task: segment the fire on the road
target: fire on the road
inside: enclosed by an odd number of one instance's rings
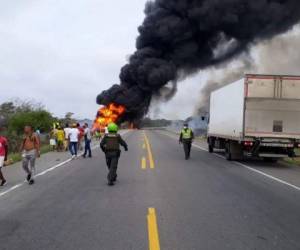
[[[93,129],[96,130],[103,130],[109,123],[113,122],[117,122],[119,118],[123,115],[126,110],[124,106],[112,103],[107,106],[102,107],[98,110],[96,118],[94,122]]]

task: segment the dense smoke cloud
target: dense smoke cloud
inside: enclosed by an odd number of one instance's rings
[[[243,55],[238,58],[232,63],[225,66],[221,64],[221,67],[215,67],[207,71],[208,78],[200,92],[199,101],[196,105],[195,115],[198,115],[209,111],[209,99],[211,92],[235,81],[241,79],[244,75],[248,73],[267,74],[298,75],[300,74],[300,57],[299,53],[294,53],[299,50],[300,38],[300,25],[296,25],[294,29],[282,35],[277,36],[271,39],[258,44],[257,46],[252,47],[249,54]]]
[[[128,63],[121,69],[120,78],[121,83],[104,92],[97,97],[97,103],[106,105],[112,102],[126,106],[129,115],[126,119],[141,118],[148,110],[152,95],[158,92],[162,87],[171,82],[175,82],[184,76],[194,73],[199,70],[231,60],[247,50],[250,45],[261,40],[268,39],[278,34],[286,31],[300,20],[300,0],[262,0],[258,1],[238,0],[157,0],[146,3],[145,12],[146,16],[143,23],[139,28],[139,34],[136,44],[137,50],[130,58]]]
[[[256,54],[255,67],[258,73],[279,74],[283,74],[300,75],[300,54],[298,53],[299,49],[300,41],[300,25],[297,25],[293,30],[283,35],[278,36],[274,38],[269,41],[259,44],[255,49],[254,54]]]
[[[210,96],[211,92],[231,83],[242,78],[246,72],[255,72],[253,58],[248,54],[242,56],[238,62],[233,62],[234,66],[230,65],[222,67],[222,69],[212,69],[212,71],[208,72],[209,76],[207,81],[206,81],[204,86],[201,91],[199,98],[199,103],[196,104],[196,115],[206,114],[209,110],[209,104]]]

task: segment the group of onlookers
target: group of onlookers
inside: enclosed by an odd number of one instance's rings
[[[87,152],[89,150],[90,146],[90,142],[92,138],[91,131],[88,124],[86,122],[82,127],[79,123],[75,123],[70,126],[67,124],[63,127],[59,125],[51,131],[50,136],[50,146],[51,144],[53,150],[57,150],[58,152],[70,150],[71,154],[73,155],[77,155],[77,152],[86,148]],[[75,145],[76,143],[76,147],[75,149]]]
[[[59,152],[69,150],[73,158],[77,157],[78,150],[83,150],[83,142],[84,144],[84,150],[83,157],[92,157],[91,147],[92,133],[87,122],[82,127],[78,124],[74,123],[71,127],[68,124],[63,128],[59,126],[51,131],[50,145]],[[26,179],[30,185],[34,183],[35,167],[35,162],[37,157],[40,157],[40,137],[39,133],[35,132],[31,126],[29,125],[24,127],[24,132],[20,146],[20,150],[22,157],[22,166],[26,174]],[[2,172],[2,167],[7,163],[8,155],[8,139],[0,134],[0,186],[4,186],[7,182]],[[4,129],[0,122],[0,132]]]

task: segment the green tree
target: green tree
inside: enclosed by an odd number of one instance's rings
[[[65,117],[61,119],[59,119],[60,124],[64,126],[64,125],[68,123],[69,124],[74,123],[75,121],[75,119],[73,117],[74,113],[70,112],[67,112],[65,115]]]
[[[11,116],[15,113],[16,109],[16,108],[13,102],[5,102],[0,105],[0,118],[1,116],[4,120],[4,121],[6,125],[10,117]]]
[[[13,114],[10,118],[8,124],[9,132],[11,133],[15,133],[20,136],[23,132],[24,126],[29,125],[33,127],[33,129],[37,129],[38,128],[43,132],[47,132],[49,131],[54,120],[52,116],[48,111],[42,110],[37,110],[39,111],[20,112]]]

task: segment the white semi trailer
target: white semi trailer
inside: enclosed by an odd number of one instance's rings
[[[212,93],[210,99],[210,113],[208,133],[208,140],[209,152],[213,152],[214,149],[225,149],[226,160],[230,160],[240,158],[245,156],[250,157],[259,157],[269,161],[275,161],[280,158],[295,156],[295,148],[300,148],[300,76],[272,75],[253,75],[248,74],[242,79],[217,90]]]

